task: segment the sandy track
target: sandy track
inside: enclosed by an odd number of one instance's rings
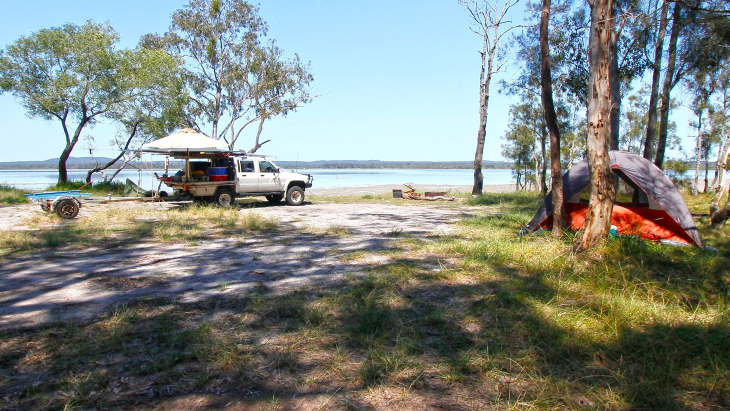
[[[301,207],[268,207],[252,209],[242,209],[240,213],[254,213],[281,223],[277,234],[222,237],[192,245],[157,243],[153,241],[107,244],[103,242],[91,248],[81,249],[73,247],[55,249],[8,259],[0,268],[0,328],[24,327],[73,318],[85,318],[113,308],[117,305],[148,298],[160,298],[182,302],[193,302],[207,299],[239,296],[261,284],[277,291],[308,286],[327,286],[354,274],[362,273],[366,268],[389,263],[404,256],[400,244],[403,237],[422,238],[452,232],[454,222],[474,212],[472,208],[440,204],[412,206],[402,206],[375,204],[307,204]],[[15,215],[15,220],[8,218],[0,222],[0,229],[23,228],[17,218],[40,211],[38,206],[3,207],[6,215]],[[80,218],[93,218],[94,207],[89,207]]]

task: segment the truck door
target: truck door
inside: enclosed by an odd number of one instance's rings
[[[266,191],[277,192],[284,192],[283,184],[280,179],[278,168],[270,162],[265,160],[259,160],[258,163],[259,168],[258,181],[258,191],[262,192]]]
[[[257,192],[258,184],[258,175],[255,170],[254,161],[245,159],[237,159],[237,176],[236,189],[237,193]]]

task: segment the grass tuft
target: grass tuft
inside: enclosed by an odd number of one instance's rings
[[[16,188],[4,185],[0,185],[0,204],[10,205],[19,204],[24,204],[29,203],[29,199],[25,196],[26,192],[24,190],[16,189]]]

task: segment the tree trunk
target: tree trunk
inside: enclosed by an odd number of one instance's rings
[[[65,184],[68,180],[66,163],[72,151],[79,139],[81,133],[86,124],[94,117],[86,117],[86,112],[84,109],[84,114],[74,132],[73,136],[69,136],[68,128],[66,122],[66,117],[62,118],[61,121],[64,131],[67,143],[59,159],[58,167],[59,175],[57,184]]]
[[[667,16],[668,12],[668,1],[665,0],[662,5],[660,17],[660,24],[655,46],[655,50],[651,88],[649,103],[645,143],[643,154],[644,158],[651,161],[654,157],[654,150],[657,119],[658,95],[659,85],[661,73],[661,67],[664,39],[668,22]]]
[[[585,225],[576,239],[574,250],[580,252],[594,247],[605,240],[611,225],[611,219],[615,190],[610,164],[609,151],[611,131],[610,129],[611,103],[609,67],[612,53],[612,44],[611,37],[614,31],[613,18],[613,0],[594,0],[591,6],[591,24],[589,52],[589,87],[587,121],[588,127],[587,149],[591,183],[590,196]]]
[[[264,123],[266,117],[261,116],[263,117],[260,119],[255,140],[255,144],[253,148],[249,150],[249,153],[253,154],[265,144],[271,141],[272,140],[266,140],[260,143],[260,136],[262,132]],[[234,144],[231,144],[231,150],[233,149],[232,146]]]
[[[702,110],[698,115],[698,126],[697,145],[696,150],[697,154],[696,161],[695,174],[693,182],[691,189],[691,194],[694,196],[698,195],[699,189],[699,177],[702,155]]]
[[[725,179],[727,171],[727,162],[730,149],[730,135],[728,132],[726,122],[723,122],[720,128],[720,133],[721,139],[716,162],[715,175],[710,189],[715,193],[713,202],[718,208],[724,192]],[[727,91],[723,91],[722,112],[727,113],[730,106],[730,95]],[[709,152],[707,156],[709,159]]]
[[[536,153],[534,154],[535,166],[534,172],[535,174],[535,181],[534,190],[536,191],[540,191],[543,184],[541,180],[541,172],[540,172],[542,165],[541,166],[540,156]]]
[[[551,177],[552,181],[551,187],[553,212],[553,236],[558,237],[562,236],[563,218],[563,198],[562,175],[560,156],[560,132],[554,105],[552,88],[551,65],[549,46],[549,23],[551,0],[543,0],[542,12],[540,23],[540,46],[542,99],[544,115],[550,138]]]
[[[723,228],[725,223],[730,217],[730,197],[727,202],[723,208],[714,213],[711,218],[711,228],[718,229]]]
[[[620,113],[621,99],[620,93],[621,83],[619,74],[618,41],[619,34],[614,31],[611,35],[611,58],[609,66],[610,88],[610,93],[612,104],[610,122],[611,131],[610,142],[610,150],[619,150]]]
[[[57,184],[65,184],[68,180],[67,167],[66,163],[75,145],[78,141],[81,130],[83,125],[79,125],[72,139],[68,142],[59,158],[58,169],[59,171],[59,175]],[[86,122],[81,122],[83,124]]]
[[[676,83],[674,78],[677,56],[677,43],[680,29],[682,24],[680,19],[681,7],[681,2],[676,2],[673,11],[673,21],[668,48],[668,62],[661,99],[659,132],[656,155],[654,164],[661,169],[663,169],[668,130],[669,113],[671,100],[670,95],[671,91]]]
[[[541,181],[540,190],[543,197],[547,196],[548,189],[547,184],[547,146],[549,137],[547,128],[544,124],[541,129],[541,154],[541,167],[540,171],[541,175]]]
[[[72,144],[67,144],[59,158],[58,168],[59,174],[57,184],[59,185],[64,184],[68,181],[68,177],[66,163],[70,155],[75,144],[75,142]]]
[[[93,173],[108,169],[110,167],[116,163],[124,154],[124,152],[120,152],[118,156],[108,162],[103,166],[98,166],[91,169],[87,171],[86,179],[86,183],[90,183],[91,181],[91,177]]]
[[[86,183],[90,183],[92,174],[99,171],[107,169],[113,165],[124,155],[126,150],[129,148],[131,142],[136,134],[139,123],[136,123],[124,147],[117,157],[113,159],[108,162],[103,166],[98,166],[91,169],[87,172]]]
[[[704,160],[704,185],[703,194],[707,194],[709,187],[709,181],[708,177],[709,173],[709,161],[711,145],[711,140],[712,139],[708,138],[703,140],[704,146],[703,148],[704,152],[703,156]]]
[[[119,168],[115,170],[115,171],[107,181],[111,182],[116,178],[119,173],[125,169],[128,164],[132,159],[137,158],[137,156],[134,156],[130,158],[125,160]]]
[[[713,198],[711,205],[711,216],[717,212],[721,201],[725,191],[725,179],[727,171],[727,164],[728,154],[730,154],[730,138],[725,135],[722,147],[718,155],[716,163],[716,172],[717,176],[712,186]]]
[[[482,172],[483,152],[485,143],[489,96],[489,85],[491,78],[492,55],[489,56],[489,63],[487,63],[488,47],[487,35],[484,32],[483,41],[483,50],[481,54],[482,63],[480,77],[480,115],[479,126],[477,136],[477,144],[475,153],[474,168],[474,182],[472,191],[472,195],[481,195],[483,191],[483,176]]]

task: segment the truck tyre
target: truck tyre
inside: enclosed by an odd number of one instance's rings
[[[288,205],[295,206],[303,205],[302,204],[304,200],[304,190],[297,186],[293,186],[288,189],[286,197],[286,201]]]
[[[219,189],[216,193],[214,197],[214,203],[219,206],[224,207],[228,207],[232,206],[235,202],[235,197],[230,189]]]
[[[276,194],[272,195],[266,195],[265,197],[268,202],[272,204],[278,204],[282,201],[283,197],[283,195],[281,194]]]
[[[59,201],[55,206],[55,210],[58,216],[65,219],[71,219],[77,216],[79,211],[79,206],[76,201],[72,199],[67,198]]]

